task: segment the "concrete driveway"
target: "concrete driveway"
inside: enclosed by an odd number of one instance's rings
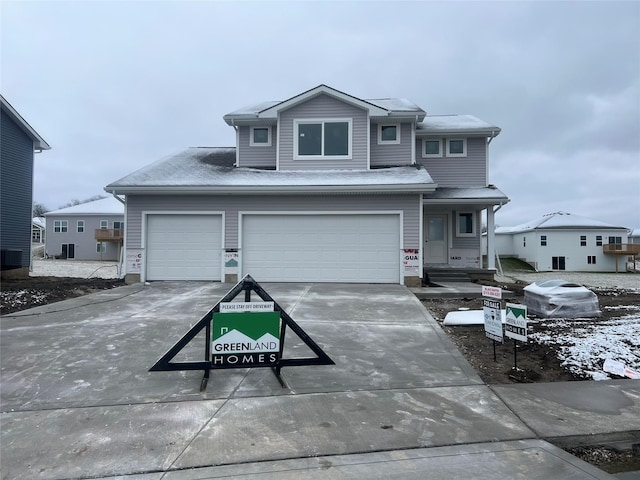
[[[482,382],[414,295],[400,285],[266,284],[262,286],[337,364],[332,366],[284,367],[283,375],[288,387],[283,389],[269,368],[213,370],[206,392],[200,393],[201,371],[148,373],[148,369],[233,286],[227,283],[159,282],[148,285],[131,285],[2,317],[0,342],[1,378],[1,479],[123,478],[139,480],[229,478],[468,478],[470,469],[478,473],[474,478],[612,478],[543,441],[508,404]],[[201,333],[176,360],[203,359],[205,337]],[[634,420],[636,402],[612,413],[622,425]],[[285,355],[296,355],[306,347],[288,332]],[[626,395],[622,386],[617,395]]]

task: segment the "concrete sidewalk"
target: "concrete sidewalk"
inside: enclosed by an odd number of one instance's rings
[[[199,392],[202,372],[148,372],[149,367],[163,354],[228,291],[231,285],[189,282],[159,282],[147,286],[131,285],[2,317],[0,339],[2,428],[0,433],[1,479],[127,478],[137,480],[239,478],[418,478],[422,479],[491,478],[555,479],[614,478],[542,440],[547,438],[640,430],[640,384],[634,381],[580,382],[557,384],[486,386],[411,292],[400,285],[266,284],[262,286],[337,363],[333,366],[284,367],[283,376],[289,388],[282,388],[269,368],[213,370],[206,393]],[[179,360],[203,359],[204,335],[192,342]],[[304,354],[305,345],[288,332],[284,356]]]

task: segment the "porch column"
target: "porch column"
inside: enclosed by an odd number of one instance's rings
[[[494,244],[495,236],[495,226],[494,211],[491,206],[487,208],[487,266],[489,270],[495,270],[495,242]]]

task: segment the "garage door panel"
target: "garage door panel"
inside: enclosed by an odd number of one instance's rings
[[[249,273],[259,281],[305,281],[399,283],[400,241],[400,219],[398,214],[297,215],[243,215],[243,236],[242,255],[243,273]]]
[[[174,215],[156,214],[147,216],[147,238],[146,279],[151,280],[209,280],[220,281],[221,275],[222,215]]]

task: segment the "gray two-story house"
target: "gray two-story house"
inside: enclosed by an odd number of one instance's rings
[[[47,257],[70,260],[85,260],[116,261],[120,259],[125,228],[124,223],[124,204],[118,199],[111,197],[101,199],[67,207],[46,213],[45,251]]]
[[[33,185],[34,154],[51,148],[47,142],[33,129],[2,95],[0,95],[0,239],[0,261],[2,277],[14,276],[27,277],[31,264]]]
[[[488,182],[488,146],[501,129],[470,116],[428,116],[424,110],[406,99],[364,100],[322,85],[285,100],[254,105],[226,114],[223,119],[237,133],[234,148],[192,148],[145,167],[105,187],[112,194],[126,196],[126,271],[129,282],[175,279],[233,281],[249,273],[258,281],[344,282],[422,284],[427,269],[456,268],[481,271],[480,236],[482,210],[486,211],[488,224],[493,224],[493,207],[508,202],[508,198]]]

